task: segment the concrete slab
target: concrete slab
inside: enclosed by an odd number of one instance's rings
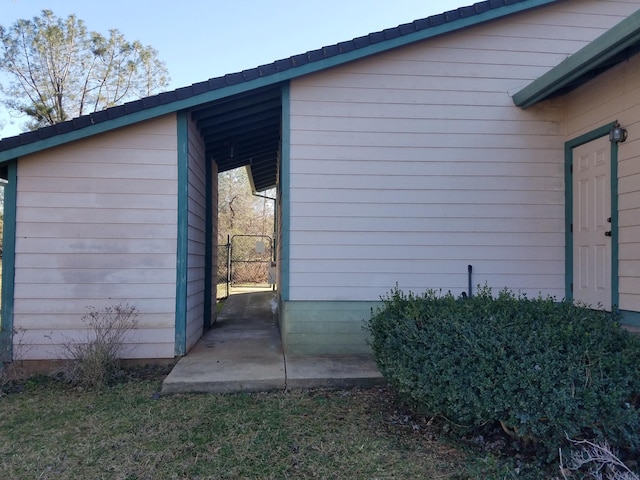
[[[310,356],[295,356],[285,355],[286,367],[286,385],[288,389],[305,388],[352,388],[357,387],[368,388],[385,382],[376,365],[372,355],[332,355]]]
[[[232,295],[226,301],[217,321],[196,345],[176,365],[163,382],[162,394],[189,392],[214,392],[223,393],[239,391],[259,391],[285,389],[285,366],[279,331],[272,307],[276,294],[268,291]]]
[[[186,356],[180,359],[163,383],[161,394],[196,392],[209,392],[222,393],[284,390],[290,388],[338,388],[367,387],[382,383],[383,379],[370,355],[314,356],[287,356],[283,351],[276,316],[276,299],[274,291],[259,291],[231,295],[226,301],[216,323],[191,350]]]

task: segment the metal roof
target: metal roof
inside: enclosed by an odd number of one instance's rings
[[[196,122],[205,140],[207,159],[215,159],[220,172],[250,164],[256,192],[276,185],[277,161],[281,136],[281,88],[288,80],[398,47],[560,0],[487,0],[384,30],[325,47],[237,73],[230,74],[93,113],[51,126],[0,140],[0,164],[31,153],[170,113],[187,110]]]

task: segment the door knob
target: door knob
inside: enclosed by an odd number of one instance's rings
[[[610,231],[605,231],[604,235],[607,237],[611,237],[612,236],[612,232]]]

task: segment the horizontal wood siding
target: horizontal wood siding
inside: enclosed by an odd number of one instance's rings
[[[628,131],[628,140],[618,146],[619,253],[619,307],[623,310],[640,312],[640,55],[636,55],[628,61],[608,71],[572,93],[568,97],[568,122],[567,141],[611,122],[618,120]]]
[[[174,351],[176,237],[176,160],[177,156],[175,118],[171,115],[18,159],[18,164],[14,325],[25,334],[19,336],[14,357],[24,359],[50,359],[64,356],[64,343],[86,340],[90,334],[81,319],[89,306],[100,309],[123,301],[136,306],[140,313],[137,330],[128,334],[125,356],[132,358],[171,358]]]
[[[545,294],[564,297],[564,185],[563,181],[564,105],[561,99],[524,111],[514,106],[510,96],[640,7],[638,2],[569,1],[563,2],[396,50],[324,72],[291,81],[291,135],[290,300],[376,300],[395,285],[407,290],[440,289],[458,294],[467,289],[467,265],[473,265],[473,284],[487,284],[497,290],[506,287],[532,295]]]
[[[189,121],[188,197],[188,251],[187,292],[187,351],[202,336],[204,320],[205,290],[206,206],[206,173],[204,143],[200,134],[194,122]]]

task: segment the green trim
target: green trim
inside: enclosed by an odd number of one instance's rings
[[[185,110],[177,113],[177,179],[178,183],[177,202],[177,246],[176,269],[176,299],[175,322],[175,356],[182,356],[186,354],[187,304],[188,258],[188,163],[189,159],[188,140],[188,114]]]
[[[290,160],[291,125],[290,114],[290,87],[288,83],[282,87],[282,147],[280,176],[281,228],[281,248],[280,265],[281,275],[279,289],[282,300],[287,301],[290,297],[290,201]]]
[[[573,234],[572,230],[573,216],[573,182],[572,175],[573,147],[569,147],[568,141],[565,145],[565,151],[564,155],[565,159],[564,172],[565,194],[565,299],[569,300],[573,300],[573,293],[572,289],[573,281]]]
[[[1,310],[2,319],[0,323],[0,362],[10,362],[13,358],[13,320],[15,277],[15,266],[17,194],[17,160],[8,164],[8,174],[7,183],[4,188],[4,211],[3,244],[2,271]]]
[[[0,162],[2,162],[66,143],[140,122],[171,113],[177,112],[234,95],[281,83],[296,78],[357,60],[403,46],[453,32],[534,8],[553,3],[558,0],[529,0],[491,9],[475,15],[428,28],[412,33],[373,44],[269,75],[222,88],[130,114],[67,133],[56,135],[43,140],[0,152]]]
[[[513,100],[516,106],[526,108],[544,100],[559,90],[570,85],[574,81],[601,65],[627,48],[640,41],[640,10],[628,17],[574,54],[515,94]]]
[[[213,217],[214,213],[213,208],[213,181],[212,174],[213,172],[212,161],[205,161],[206,180],[205,183],[206,186],[205,193],[206,198],[205,215],[205,278],[204,293],[205,297],[204,302],[204,315],[203,326],[205,330],[209,329],[211,326],[214,312],[212,295],[214,286],[212,280],[214,271],[213,264],[213,244],[214,240]]]
[[[565,297],[568,301],[573,299],[572,287],[573,281],[573,236],[572,232],[573,216],[573,182],[571,170],[573,159],[573,149],[587,143],[608,135],[616,122],[612,122],[565,143],[565,254]],[[619,297],[618,262],[618,198],[617,163],[618,149],[616,144],[612,143],[611,152],[611,187],[612,249],[611,256],[612,274],[611,283],[612,304],[617,306]]]
[[[618,180],[618,144],[614,142],[610,142],[611,146],[611,151],[610,155],[611,159],[610,185],[611,197],[611,286],[611,296],[612,304],[616,309],[619,305],[619,229]]]
[[[617,311],[620,315],[620,324],[628,326],[640,327],[640,312],[621,310]]]

